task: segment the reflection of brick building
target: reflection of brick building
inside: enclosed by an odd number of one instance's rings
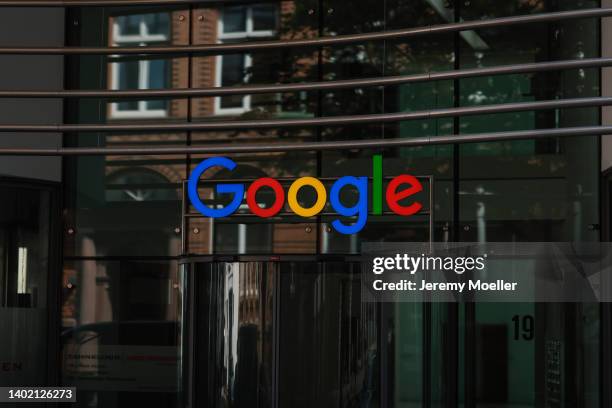
[[[295,6],[292,0],[279,3],[241,5],[222,8],[202,8],[167,12],[113,15],[108,21],[108,42],[114,46],[128,46],[206,44],[263,40],[299,35],[280,28],[282,22],[292,18]],[[199,88],[238,86],[244,83],[275,83],[283,80],[283,62],[287,67],[287,73],[294,68],[290,61],[282,61],[281,53],[274,51],[252,55],[247,53],[226,55],[182,57],[163,59],[159,57],[136,59],[132,56],[115,56],[108,61],[107,84],[110,89]],[[304,95],[265,94],[166,100],[124,100],[107,104],[107,120],[112,122],[125,121],[180,121],[229,120],[236,117],[255,118],[306,115],[301,99]],[[108,191],[106,200],[180,200],[180,183],[189,175],[184,155],[145,157],[127,156],[107,157],[106,170]],[[117,134],[107,136],[107,145],[175,145],[237,142],[252,142],[272,143],[279,138],[279,130],[262,131],[169,133],[159,134]],[[303,238],[306,225],[278,224],[251,232],[268,240],[269,250],[279,252],[309,252],[314,250],[315,232]],[[264,176],[298,176],[275,164],[274,158],[282,158],[284,154],[251,155],[242,159],[235,157],[241,164],[240,177],[251,178]],[[204,253],[212,251],[210,220],[195,220],[189,229],[191,250]],[[236,225],[223,227],[214,232],[238,236],[229,239],[239,247],[245,243],[244,229]],[[309,140],[312,136],[310,131],[291,132],[292,141]],[[301,59],[301,65],[315,64],[317,59],[307,55]],[[287,112],[287,106],[298,106],[292,112]],[[196,164],[202,157],[193,157],[191,162]],[[302,232],[296,240],[296,228]],[[150,189],[146,185],[162,187]]]
[[[281,33],[280,22],[290,19],[294,9],[293,2],[284,1],[279,4],[261,4],[226,7],[222,9],[212,8],[200,8],[193,11],[190,23],[189,10],[114,16],[109,18],[109,43],[114,46],[179,45],[194,45],[243,42],[255,40],[270,40],[280,37],[292,38],[296,33]],[[117,57],[110,63],[107,76],[109,87],[113,89],[182,88],[205,88],[217,86],[235,86],[246,82],[257,83],[282,80],[282,72],[269,72],[281,67],[279,52],[252,55],[248,53],[207,56],[180,57],[167,59],[156,57],[136,60],[132,57]],[[174,100],[167,103],[160,101],[132,101],[109,104],[108,115],[111,120],[153,118],[184,119],[189,116],[193,119],[203,119],[214,115],[233,116],[244,114],[256,107],[273,111],[272,105],[279,105],[277,96],[263,95],[237,95],[222,97],[194,98],[189,107],[186,100]]]

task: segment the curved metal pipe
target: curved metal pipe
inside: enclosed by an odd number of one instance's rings
[[[410,138],[353,140],[320,142],[264,144],[222,144],[203,146],[156,147],[155,146],[143,147],[108,148],[104,147],[74,148],[45,148],[41,149],[23,148],[0,148],[0,155],[21,156],[55,156],[148,155],[203,154],[220,155],[231,153],[261,153],[295,151],[306,151],[378,149],[400,147],[411,147],[457,143],[461,144],[498,141],[502,141],[556,137],[579,137],[612,134],[612,126],[587,126],[556,129],[536,129],[530,130],[460,135],[432,136]]]
[[[102,1],[98,0],[6,0],[0,2],[0,7],[92,7],[131,6],[148,6],[163,5],[167,6],[182,5],[205,5],[223,3],[240,3],[255,2],[256,0],[176,0],[106,0]]]
[[[213,55],[261,50],[279,49],[299,47],[340,45],[368,41],[407,38],[433,34],[452,33],[467,30],[474,30],[486,28],[572,19],[612,16],[612,8],[597,8],[590,9],[566,11],[506,17],[483,20],[478,20],[378,32],[331,36],[312,39],[257,41],[238,43],[191,45],[124,47],[0,47],[0,54],[21,55],[126,55],[137,54],[141,55],[154,54],[169,55],[197,53]]]
[[[449,80],[472,77],[548,71],[567,69],[590,68],[612,66],[612,57],[533,63],[481,68],[476,68],[448,71],[383,77],[303,83],[285,84],[248,85],[236,87],[218,87],[171,89],[108,90],[82,90],[38,91],[20,90],[12,91],[4,90],[0,91],[0,98],[104,98],[108,99],[123,98],[181,98],[255,94],[327,90],[397,85],[411,83],[442,80]]]
[[[448,108],[410,112],[403,112],[346,116],[335,116],[304,119],[214,121],[202,122],[106,124],[45,124],[41,125],[21,124],[0,124],[0,132],[62,133],[67,132],[152,132],[254,129],[288,128],[303,127],[314,127],[396,122],[410,120],[439,118],[535,110],[605,106],[612,105],[612,97],[590,97],[547,101],[525,102],[480,106],[471,106],[455,108]]]

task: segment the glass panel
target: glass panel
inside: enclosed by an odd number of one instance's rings
[[[277,8],[274,6],[253,6],[252,9],[253,26],[253,30],[271,31],[277,29],[276,16],[276,12]]]
[[[246,7],[228,7],[223,9],[223,32],[225,33],[246,32]]]
[[[510,307],[505,304],[476,305],[475,372],[476,370],[475,392],[478,407],[485,407],[496,403],[499,407],[534,406],[536,402],[536,373],[535,342],[532,334],[525,330],[516,334],[513,319],[526,329],[533,324],[534,304],[514,304]]]
[[[589,241],[598,239],[598,233],[588,226],[598,223],[598,165],[596,160],[584,162],[584,157],[598,157],[596,138],[577,138],[470,144],[461,146],[459,163],[460,179],[459,204],[462,240],[482,242],[507,241]],[[466,404],[473,403],[478,407],[555,406],[598,406],[597,384],[590,381],[599,370],[599,361],[591,354],[581,354],[580,349],[597,347],[598,316],[588,304],[563,305],[547,304],[479,304],[465,306],[465,330],[467,353],[459,371],[468,389]],[[510,27],[480,30],[468,37],[462,34],[459,65],[462,69],[598,56],[597,23],[593,18],[579,21],[531,25],[518,31]],[[599,96],[598,72],[590,70],[507,75],[459,80],[460,105],[467,106]],[[459,118],[460,133],[478,133],[599,124],[599,118],[592,109],[567,109],[556,111],[532,111]],[[555,11],[548,3],[507,0],[492,5],[481,2],[462,3],[460,11],[462,19],[468,20]],[[579,323],[588,309],[592,319],[587,326]],[[555,7],[575,9],[576,3],[561,2]],[[598,7],[594,2],[582,2],[579,7]]]
[[[331,47],[325,50],[322,68],[324,78],[332,80],[418,74],[425,72],[453,70],[454,64],[454,40],[452,35],[429,35],[418,39],[377,42]],[[454,86],[452,80],[371,88],[325,91],[321,104],[322,116],[353,115],[421,111],[453,107],[454,103]],[[449,10],[442,12],[428,2],[401,1],[381,2],[367,0],[360,0],[347,7],[339,0],[332,0],[324,14],[324,31],[327,35],[379,31],[444,23]],[[421,175],[433,175],[436,181],[434,210],[435,228],[435,239],[450,239],[449,226],[452,222],[453,210],[453,146],[384,149],[383,175],[389,176],[405,173]],[[323,233],[324,252],[358,252],[361,242],[369,240],[409,241],[430,239],[426,217],[406,219],[387,217],[369,217],[367,226],[356,236],[342,236],[326,229]],[[325,127],[321,129],[321,138],[327,140],[407,138],[425,136],[447,135],[453,133],[453,119],[444,118],[431,120],[416,120],[369,125]],[[324,176],[358,175],[372,176],[371,157],[379,151],[344,151],[320,153],[321,171]]]
[[[50,260],[49,245],[57,238],[51,236],[51,215],[56,215],[51,208],[51,191],[25,187],[17,187],[2,183],[0,187],[0,195],[2,199],[0,203],[0,383],[4,386],[43,385],[47,383],[47,366],[49,347],[47,332],[49,321],[48,298],[47,298],[50,269],[57,266]]]
[[[598,169],[595,161],[584,162],[581,157],[596,157],[597,143],[595,138],[535,140],[465,145],[461,149],[461,219],[467,222],[465,239],[480,239],[492,241],[519,240],[531,240],[554,241],[558,240],[587,241],[597,239],[597,232],[588,229],[589,225],[598,223],[597,200]],[[480,35],[488,46],[482,49],[475,49],[466,42],[462,43],[461,66],[467,68],[533,62],[554,59],[576,58],[569,55],[563,57],[566,49],[576,47],[584,43],[594,43],[597,35],[596,21],[586,19],[580,25],[560,23],[564,28],[561,35],[549,40],[547,33],[551,28],[541,24],[519,33],[510,28],[495,30],[483,30]],[[467,106],[590,96],[598,95],[598,74],[590,69],[577,72],[505,75],[461,80],[461,104]],[[556,112],[522,112],[461,118],[461,132],[473,133],[598,124],[599,119],[591,109],[569,109]],[[514,3],[509,1],[494,11],[483,4],[467,7],[469,13],[501,13]],[[598,50],[590,48],[588,57],[596,57]],[[491,169],[486,175],[482,173],[481,168]],[[531,12],[541,11],[537,6]],[[502,196],[504,203],[496,202]]]
[[[119,34],[123,36],[130,35],[141,35],[141,23],[143,19],[143,15],[129,15],[125,16],[120,16],[116,18],[117,23],[119,30]]]
[[[87,256],[126,255],[149,256],[159,256],[178,253],[180,249],[180,224],[181,181],[186,179],[184,157],[178,156],[150,156],[145,159],[137,156],[110,157],[82,158],[75,160],[80,169],[76,177],[76,191],[74,196],[77,206],[76,210],[70,213],[68,224],[75,227],[74,234],[65,236],[65,253]],[[159,143],[159,136],[149,135],[109,135],[105,139],[108,146],[117,145],[123,146]],[[166,136],[180,144],[182,138],[180,134]]]
[[[387,318],[391,321],[388,330],[390,339],[389,350],[389,355],[386,361],[389,378],[388,389],[388,398],[392,401],[391,406],[398,407],[420,407],[424,397],[423,392],[423,360],[425,359],[423,345],[423,305],[418,303],[390,304],[390,314]]]
[[[121,170],[113,173],[109,176],[108,183],[109,188],[106,192],[106,202],[128,202],[135,201],[139,202],[150,201],[166,201],[176,199],[175,193],[171,190],[163,188],[163,184],[168,181],[158,173],[142,168],[140,169],[131,169]]]
[[[248,7],[200,8],[195,11],[195,18],[209,22],[214,29],[200,30],[199,25],[193,28],[193,43],[197,45],[220,42],[242,42],[249,41],[256,37],[260,40],[303,38],[313,38],[318,35],[317,16],[307,11],[316,5],[310,0],[287,8],[281,3],[263,3]],[[247,82],[254,84],[267,84],[316,81],[319,71],[317,49],[298,47],[292,49],[257,51],[235,55],[213,56],[197,56],[193,58],[192,87],[237,86]],[[316,92],[299,92],[293,93],[262,94],[196,98],[192,99],[192,112],[194,120],[211,119],[217,115],[246,115],[252,118],[291,117],[305,118],[312,117],[316,109],[318,97]],[[265,131],[269,138],[285,136],[293,130],[280,129]],[[228,32],[227,23],[231,23],[233,32]],[[250,18],[247,28],[246,18]],[[220,36],[215,34],[221,30]]]
[[[174,256],[180,253],[181,182],[187,178],[187,155],[153,156],[131,155],[70,158],[66,160],[66,170],[71,175],[66,177],[66,230],[72,231],[64,236],[64,255],[71,256]],[[120,88],[125,89],[152,88],[187,88],[189,84],[189,62],[187,57],[151,59],[140,56],[128,56],[118,59],[113,56],[73,56],[69,62],[75,69],[75,75],[70,76],[70,89]],[[125,99],[110,101],[103,99],[70,100],[66,109],[72,123],[109,123],[119,121],[186,121],[189,112],[187,99],[142,100]],[[140,133],[115,133],[109,132],[66,135],[65,142],[67,146],[79,147],[121,147],[186,146],[188,137],[186,133],[152,131]],[[89,29],[71,45],[109,46],[116,43],[112,24],[128,10],[124,8],[89,8],[83,10],[80,22]],[[180,20],[185,10],[165,11],[161,8],[151,8],[161,12],[145,14],[146,20],[154,28],[149,34],[161,34],[167,30],[169,37],[162,43],[170,45],[186,45],[189,40],[190,20]],[[113,63],[120,66],[113,70]]]
[[[221,61],[221,86],[230,86],[239,85],[245,82],[246,71],[245,56],[241,54],[234,54],[232,55],[224,55],[220,57]],[[243,108],[245,96],[239,95],[232,95],[234,96],[222,97],[221,100],[221,108]]]
[[[383,394],[396,406],[444,406],[444,398],[459,389],[461,403],[503,407],[530,406],[554,379],[542,368],[554,363],[562,364],[565,382],[562,396],[570,406],[597,406],[599,316],[596,305],[577,305],[574,309],[553,305],[543,310],[533,304],[475,306],[468,312],[460,306],[461,330],[455,328],[450,305],[394,305],[385,311],[383,338],[372,351],[363,345],[372,339],[361,334],[372,329],[370,310],[359,310],[352,272],[344,265],[329,269],[313,262],[303,266],[292,265],[280,279],[285,310],[279,317],[297,332],[282,331],[292,360],[281,361],[281,398],[295,404],[374,406]],[[599,155],[595,138],[563,139],[395,149],[385,150],[384,174],[410,173],[435,175],[435,240],[597,240],[597,161],[582,159]],[[370,42],[315,50],[297,49],[222,56],[197,56],[150,62],[149,88],[233,86],[243,84],[247,75],[250,83],[288,83],[375,77],[598,56],[597,25],[589,19],[542,24],[522,30],[501,27],[405,40]],[[66,160],[69,180],[67,224],[75,227],[75,234],[66,237],[67,254],[81,256],[175,256],[180,252],[180,182],[203,156],[162,156],[86,157]],[[166,101],[125,101],[118,110],[168,110],[168,120],[216,120],[225,108],[239,108],[229,113],[256,119],[421,111],[430,109],[599,95],[596,70],[570,70],[543,74],[522,74],[318,92],[284,93]],[[218,38],[220,22],[231,41],[249,41],[256,32],[277,29],[278,38],[285,39],[376,31],[576,8],[575,2],[548,3],[540,1],[454,1],[358,0],[347,7],[345,0],[331,0],[324,3],[307,0],[291,6],[261,5],[246,7],[196,7],[188,24],[179,22],[178,13],[144,15],[148,34],[172,33],[171,44],[208,44],[228,39]],[[82,135],[68,136],[70,146],[205,145],[211,143],[239,143],[411,137],[598,124],[598,109],[574,109],[555,112],[531,112],[328,128],[251,130],[215,132]],[[372,219],[359,236],[339,236],[329,228],[329,219],[264,223],[238,217],[232,220],[192,219],[186,234],[190,252],[224,254],[357,253],[362,240],[421,241],[428,239],[428,224],[421,218],[402,223],[400,218]],[[223,294],[213,317],[234,334],[216,332],[219,350],[216,370],[223,383],[208,402],[219,406],[253,404],[253,387],[245,384],[240,372],[257,379],[256,386],[264,391],[259,406],[267,406],[271,388],[269,374],[268,308],[247,296],[233,301],[231,311]],[[369,175],[371,151],[346,150],[341,152],[232,155],[243,167],[227,177],[271,177]],[[74,88],[95,89],[111,78],[97,57],[78,57],[80,76]],[[77,121],[101,123],[113,118],[102,101],[67,101]],[[529,344],[514,343],[513,316],[533,315],[537,330],[546,330]],[[106,28],[82,34],[81,45],[109,45]],[[236,267],[256,283],[233,288],[256,286],[263,294],[263,270],[243,265]],[[108,27],[108,14],[88,10],[81,26]],[[376,391],[371,367],[383,363],[387,389]],[[229,296],[230,286],[225,269],[216,284]],[[460,222],[460,236],[452,236],[453,221]],[[124,33],[140,34],[132,21]],[[247,359],[238,359],[238,348],[247,349]],[[579,7],[599,7],[594,1],[586,1]],[[238,318],[242,306],[254,312]],[[138,88],[139,79],[120,86]],[[212,172],[205,178],[223,178],[223,174]],[[312,332],[299,327],[311,321]],[[460,367],[453,371],[453,359],[458,358]],[[490,353],[507,357],[486,359]],[[203,197],[211,191],[202,186]],[[222,201],[209,193],[212,202]],[[520,370],[530,371],[519,379]]]
[[[168,87],[168,61],[164,60],[151,60],[149,63],[149,69],[148,88],[153,89],[162,89]]]
[[[169,408],[178,407],[178,346],[181,303],[176,261],[151,262],[143,261],[83,261],[66,262],[64,269],[64,282],[62,306],[62,361],[62,384],[78,387],[76,407],[128,407],[141,404]]]
[[[206,292],[200,291],[195,294],[207,300],[201,303],[202,309],[193,312],[207,320],[209,325],[201,326],[197,323],[203,341],[208,342],[208,347],[200,352],[208,353],[207,364],[195,368],[199,376],[207,376],[209,381],[196,391],[203,394],[202,399],[211,407],[224,407],[249,408],[255,406],[272,406],[273,363],[274,347],[273,337],[274,329],[274,311],[276,276],[276,269],[274,265],[253,262],[213,264],[212,272],[201,277],[207,282]]]
[[[140,63],[137,61],[127,61],[123,62],[117,63],[118,69],[118,79],[119,89],[139,89]]]
[[[427,400],[429,406],[436,407],[447,407],[446,401],[453,398],[457,389],[455,374],[453,368],[458,348],[453,331],[455,327],[450,320],[454,318],[449,311],[455,309],[450,305],[443,303],[397,303],[381,303],[381,327],[382,333],[380,341],[384,344],[383,365],[381,369],[385,374],[384,390],[390,407],[422,407]]]
[[[389,407],[418,407],[424,399],[424,358],[430,358],[434,368],[429,370],[432,406],[443,406],[449,387],[449,373],[436,367],[456,357],[456,344],[451,342],[450,324],[446,305],[363,303],[361,295],[361,264],[355,260],[313,262],[306,258],[298,261],[264,262],[227,262],[191,264],[185,279],[195,285],[195,297],[190,302],[194,316],[199,316],[190,332],[194,337],[193,355],[183,356],[192,372],[197,401],[205,401],[212,407],[257,405],[270,406],[270,391],[278,384],[278,402],[280,406],[310,407],[314,405],[333,408],[342,407],[379,407],[385,392]],[[248,387],[241,383],[243,375],[251,379]]]
[[[121,16],[116,16],[116,22],[120,36],[138,36],[143,41],[148,41],[152,40],[148,36],[158,35],[167,36],[169,35],[170,23],[170,17],[169,13],[151,13],[149,14],[140,14]]]
[[[162,35],[166,36],[169,34],[170,22],[170,18],[169,13],[153,13],[151,14],[145,14],[143,17],[146,27],[148,35]]]
[[[117,81],[118,85],[118,89],[140,89],[140,63],[137,61],[127,61],[125,62],[120,62],[116,63],[118,68],[117,73],[118,77]],[[138,101],[131,100],[117,104],[118,109],[123,111],[136,110],[138,109]]]
[[[169,87],[169,65],[167,60],[151,60],[149,63],[149,69],[148,88],[153,89],[164,89]],[[147,108],[151,110],[166,110],[168,106],[168,100],[149,100],[147,103]]]
[[[279,406],[306,407],[318,406],[325,407],[352,406],[379,407],[379,372],[377,368],[379,360],[376,329],[376,305],[361,303],[359,264],[339,262],[318,263],[314,262],[281,263],[281,282],[280,329],[279,339],[280,349],[280,373]]]
[[[215,248],[218,253],[239,254],[243,254],[247,253],[247,248],[249,253],[273,253],[272,243],[273,227],[270,223],[263,223],[259,224],[255,223],[250,224],[238,223],[229,223],[225,224],[220,224],[216,225],[215,234]]]

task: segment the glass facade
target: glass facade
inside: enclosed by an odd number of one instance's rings
[[[432,178],[419,197],[432,213],[409,219],[392,215],[372,216],[360,234],[342,235],[331,228],[329,216],[301,219],[287,215],[270,221],[249,217],[243,204],[236,216],[216,220],[194,217],[184,219],[183,182],[206,154],[81,156],[64,158],[61,305],[61,383],[78,387],[78,407],[313,407],[463,407],[468,408],[601,407],[602,326],[600,304],[362,303],[358,259],[362,242],[464,241],[468,242],[593,241],[600,240],[600,140],[595,136],[411,147],[232,154],[237,169],[205,172],[199,193],[208,205],[225,205],[224,197],[215,195],[213,182],[223,179],[238,182],[268,176],[280,179],[285,186],[299,176],[315,176],[330,184],[343,175],[372,175],[372,155],[383,154],[383,176],[407,173]],[[596,57],[600,54],[600,21],[595,17],[336,45],[260,50],[241,53],[144,55],[66,55],[66,88],[119,90],[224,87],[361,79]],[[531,0],[465,1],[443,0],[287,0],[272,2],[159,6],[69,8],[66,13],[67,46],[117,47],[220,44],[314,38],[599,7],[599,1]],[[298,119],[403,112],[601,96],[599,68],[494,75],[356,88],[182,98],[66,99],[65,122],[87,124],[160,124],[269,119]],[[66,133],[63,140],[66,147],[155,147],[293,143],[366,139],[396,139],[600,125],[600,108],[569,108],[344,125],[254,129],[130,132]],[[11,219],[32,219],[24,230],[0,227],[0,286],[0,307],[9,321],[24,312],[33,332],[44,330],[46,275],[24,275],[24,262],[45,271],[51,251],[46,248],[54,190],[15,194],[9,185],[4,204]],[[23,340],[0,329],[0,341],[13,347]],[[297,197],[304,206],[313,204],[313,192],[305,191]],[[0,367],[15,367],[20,362],[0,356]],[[272,200],[263,190],[256,199],[264,205]],[[345,198],[350,202],[357,192],[348,190]]]
[[[49,276],[57,278],[52,272],[58,261],[58,248],[52,237],[57,236],[58,230],[57,220],[54,216],[59,206],[59,190],[57,185],[46,183],[3,178],[0,182],[0,190],[2,197],[0,223],[0,304],[0,383],[4,386],[20,386],[24,384],[44,384],[49,370],[49,362],[54,358],[50,355],[54,341],[46,338],[46,334],[50,332],[52,322],[50,316],[59,312],[52,305],[57,302],[49,290]]]

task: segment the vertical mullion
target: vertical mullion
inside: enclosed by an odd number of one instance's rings
[[[317,255],[321,253],[321,234],[323,233],[322,226],[323,221],[321,216],[317,214],[316,219],[317,226],[315,230],[316,235],[315,240],[315,252]],[[324,0],[318,0],[317,4],[318,10],[318,38],[321,38],[324,34]],[[323,58],[323,46],[317,46],[317,81],[322,82],[323,80],[323,67],[324,63]],[[321,90],[317,90],[317,98],[316,117],[320,117],[323,116],[323,109],[322,105],[323,101],[323,93]],[[315,154],[316,156],[316,176],[321,178],[322,172],[322,152],[318,149]],[[322,140],[322,127],[316,127],[315,132],[315,140],[318,142]]]
[[[271,349],[272,353],[272,365],[271,394],[272,408],[278,408],[279,404],[279,384],[278,377],[280,368],[279,364],[280,346],[279,324],[280,320],[280,302],[281,290],[280,292],[281,279],[280,275],[281,267],[280,263],[276,262],[271,262],[272,276],[272,283],[271,287],[273,295],[272,296],[272,314],[271,318],[272,336],[272,345]]]
[[[193,33],[194,27],[193,20],[194,8],[193,4],[189,4],[188,9],[188,45],[193,45]],[[187,54],[187,88],[191,89],[193,85],[192,80],[192,69],[194,54]],[[187,99],[187,122],[192,122],[192,107],[193,101],[190,95]],[[185,158],[186,160],[185,167],[185,174],[188,179],[191,167],[192,156],[188,153]],[[189,209],[189,205],[185,194],[183,194],[181,207],[186,213]],[[186,146],[192,146],[192,135],[191,131],[187,131],[185,137],[185,142]],[[189,235],[186,231],[182,231],[185,241],[184,246],[185,252],[189,252],[189,243],[188,239]],[[182,228],[189,229],[189,220],[181,220]]]
[[[460,305],[455,303],[450,303],[446,309],[448,314],[447,319],[447,358],[445,362],[446,375],[444,377],[446,381],[447,385],[445,389],[446,395],[446,406],[449,408],[456,408],[459,404],[458,392],[459,386],[459,309]],[[459,195],[460,185],[460,145],[456,143],[452,144],[453,160],[453,185],[452,236],[454,241],[460,241],[460,199]],[[453,68],[457,71],[461,69],[460,46],[461,42],[460,33],[458,32],[453,34],[452,40],[453,42],[454,64]],[[460,107],[460,79],[453,79],[453,107]],[[456,1],[454,9],[454,22],[457,23],[461,21],[461,1]],[[453,117],[453,134],[459,135],[460,129],[460,117]]]
[[[422,303],[422,344],[422,404],[423,408],[431,408],[431,364],[432,348],[431,344],[432,338],[431,334],[432,326],[432,304],[428,294],[424,294],[425,299]]]
[[[600,402],[599,406],[602,408],[610,407],[612,403],[612,389],[610,386],[610,381],[612,381],[612,353],[609,346],[612,339],[611,320],[612,322],[612,304],[601,302],[600,307],[600,365],[599,369],[600,373]]]

